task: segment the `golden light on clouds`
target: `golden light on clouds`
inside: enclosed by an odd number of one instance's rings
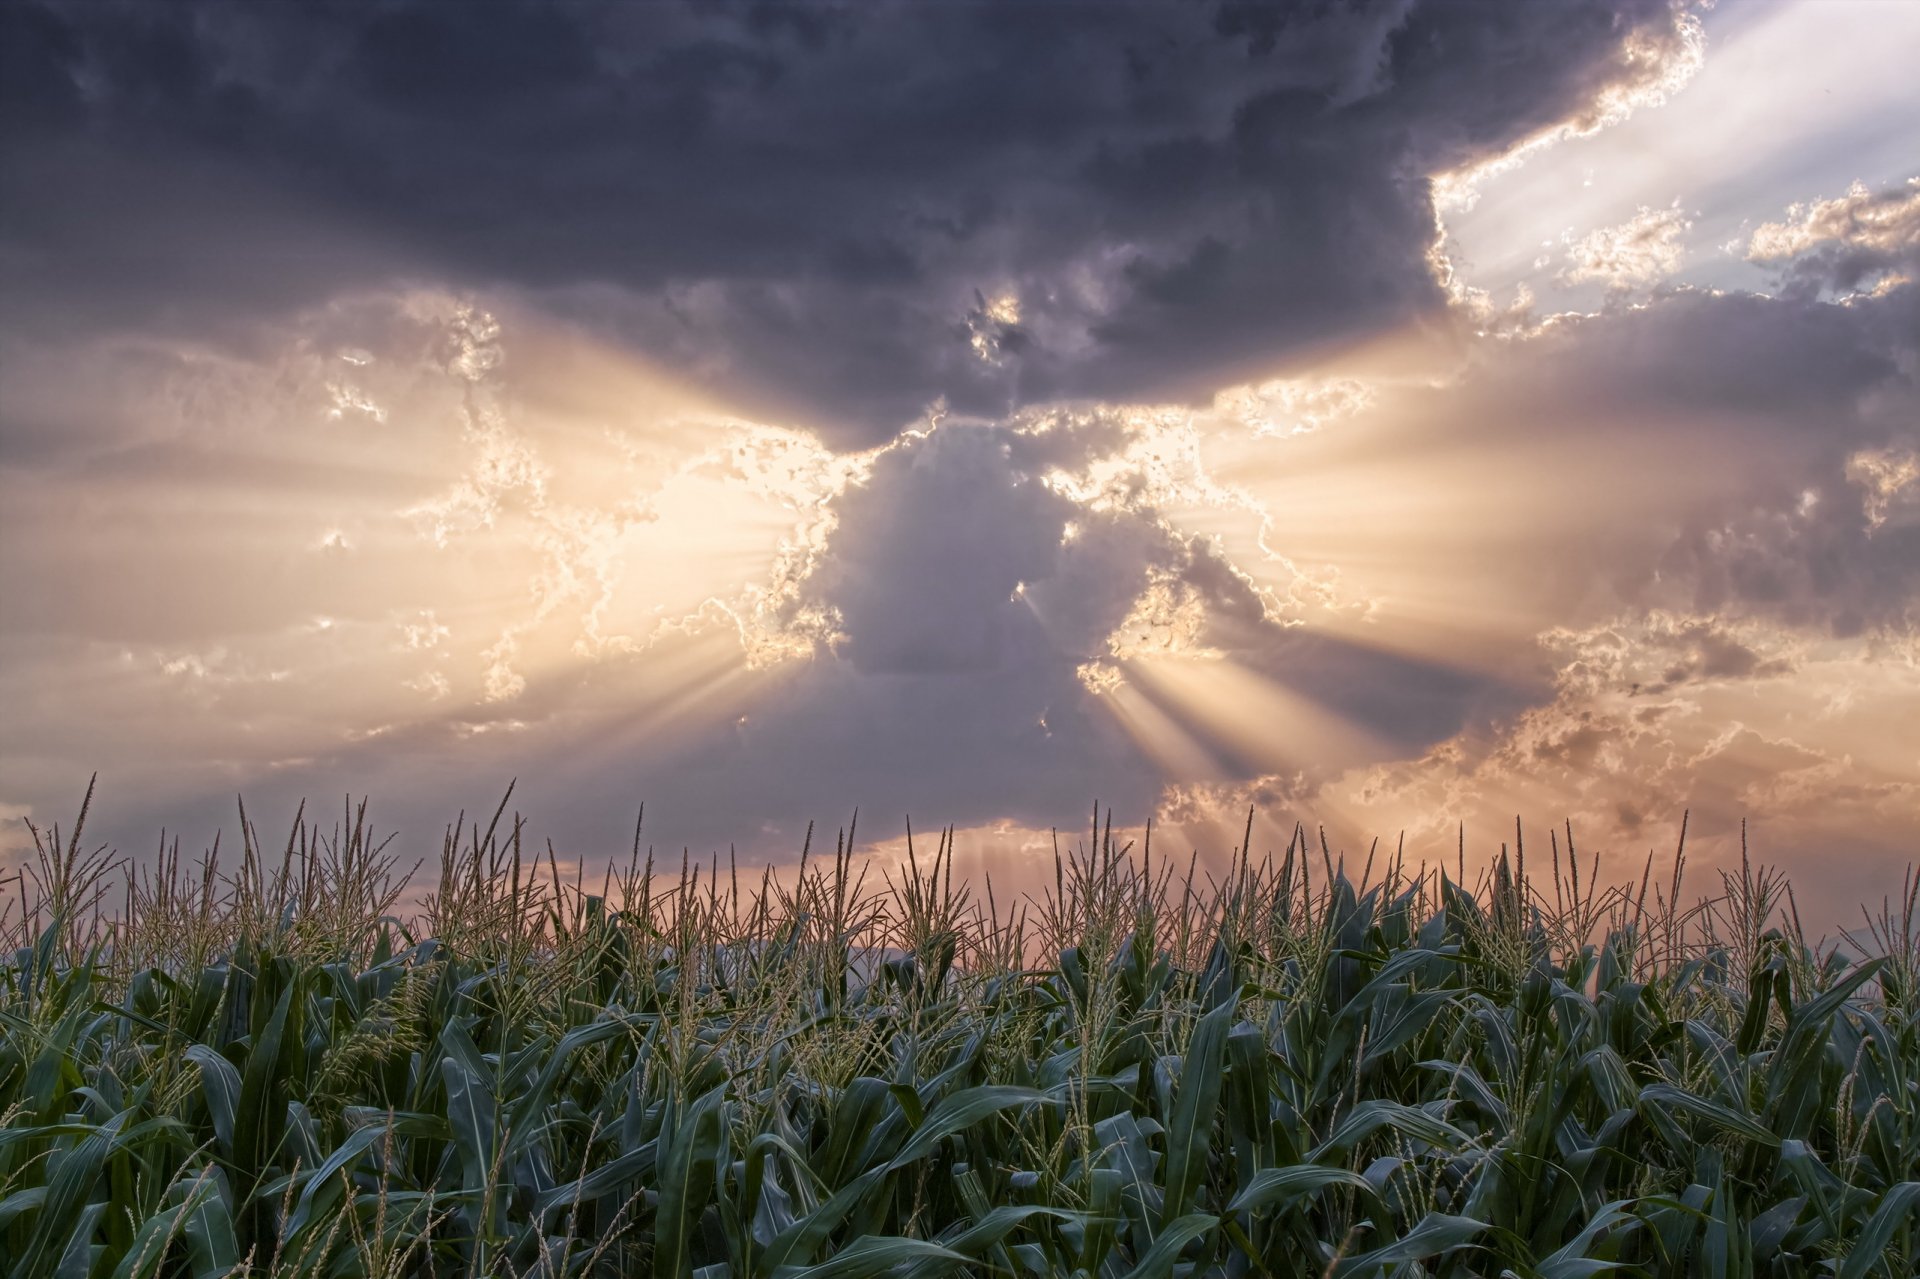
[[[1598,94],[1589,107],[1572,118],[1548,126],[1494,156],[1434,176],[1436,207],[1443,213],[1472,207],[1485,184],[1512,172],[1545,151],[1573,139],[1589,137],[1621,123],[1640,110],[1662,106],[1675,94],[1681,92],[1706,64],[1706,38],[1703,23],[1694,14],[1684,14],[1670,32],[1634,34],[1621,44],[1617,57],[1627,74]]]
[[[1839,839],[1861,871],[1891,862],[1919,816],[1914,630],[1920,623],[1919,195],[1895,120],[1911,117],[1910,5],[1836,8],[1880,34],[1844,40],[1813,5],[1606,7],[1572,21],[1527,4],[1468,20],[1447,4],[1317,12],[1267,30],[1261,17],[1148,6],[996,66],[995,96],[916,72],[918,41],[993,49],[976,7],[894,13],[817,43],[705,10],[671,31],[644,5],[594,35],[609,52],[566,85],[529,83],[513,127],[426,76],[385,98],[340,71],[373,46],[351,6],[315,16],[312,84],[269,84],[242,48],[287,52],[288,30],[249,10],[232,41],[169,14],[213,86],[246,85],[290,145],[279,151],[121,84],[92,8],[69,5],[76,62],[52,79],[21,189],[48,203],[0,239],[0,358],[8,370],[0,456],[0,696],[19,728],[0,754],[0,812],[39,814],[98,767],[122,812],[212,830],[232,793],[398,789],[405,823],[523,776],[529,811],[554,803],[570,857],[646,797],[664,844],[790,853],[809,819],[862,803],[889,846],[909,810],[1013,867],[1058,814],[1105,800],[1194,844],[1289,838],[1297,817],[1349,850],[1403,830],[1427,852],[1535,813],[1640,851],[1691,807],[1709,841],[1751,816],[1790,839]],[[715,46],[757,49],[781,75],[719,74],[670,111],[611,70],[659,44],[699,61]]]

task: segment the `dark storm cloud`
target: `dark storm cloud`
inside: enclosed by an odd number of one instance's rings
[[[4,250],[11,322],[238,331],[249,313],[304,303],[401,272],[454,284],[534,289],[741,398],[821,425],[842,445],[882,439],[941,395],[958,410],[994,414],[1039,398],[1198,395],[1313,344],[1438,310],[1444,302],[1425,260],[1435,231],[1427,179],[1588,109],[1605,90],[1647,81],[1680,42],[1667,0],[1320,5],[486,3],[155,4],[44,0],[6,7]]]

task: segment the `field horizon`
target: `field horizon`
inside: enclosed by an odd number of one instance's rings
[[[737,884],[741,878],[792,881],[828,834],[874,875],[905,867],[932,837],[949,870],[982,896],[995,887],[1002,902],[1013,906],[1056,884],[1055,867],[1063,858],[1110,842],[1128,856],[1206,880],[1242,862],[1299,855],[1302,866],[1324,866],[1328,877],[1351,870],[1364,885],[1377,867],[1412,876],[1446,873],[1454,885],[1482,894],[1504,863],[1539,892],[1572,890],[1577,865],[1583,889],[1616,891],[1630,900],[1644,892],[1678,894],[1689,874],[1711,890],[1687,902],[1695,910],[1711,909],[1729,873],[1752,874],[1756,865],[1779,882],[1779,909],[1806,942],[1851,944],[1903,895],[1917,864],[1911,861],[1878,894],[1805,908],[1788,867],[1749,848],[1747,819],[1715,840],[1703,860],[1691,810],[1681,808],[1669,824],[1646,818],[1644,828],[1672,827],[1666,845],[1623,851],[1619,841],[1590,841],[1569,820],[1529,825],[1521,814],[1491,837],[1456,820],[1443,855],[1425,838],[1410,852],[1405,831],[1365,837],[1357,846],[1329,840],[1328,827],[1292,817],[1279,824],[1255,805],[1208,823],[1207,832],[1223,838],[1168,843],[1165,826],[1152,818],[1117,826],[1112,809],[1094,801],[1090,821],[1077,828],[1027,829],[1020,853],[966,846],[970,832],[951,824],[929,827],[904,814],[890,837],[863,837],[860,806],[836,828],[810,821],[790,848],[741,851],[737,845],[657,847],[648,834],[648,803],[635,802],[632,830],[594,850],[578,841],[556,848],[513,803],[520,781],[501,786],[496,808],[458,811],[452,820],[436,823],[425,846],[419,829],[377,823],[371,795],[347,795],[329,816],[301,797],[284,823],[263,831],[244,794],[236,795],[228,819],[183,848],[183,833],[162,826],[145,853],[82,839],[87,825],[98,821],[99,773],[89,779],[69,822],[13,819],[25,836],[0,864],[0,892],[13,883],[13,908],[25,908],[31,868],[53,845],[86,856],[112,890],[100,893],[102,907],[123,902],[137,875],[189,867],[219,879],[236,857],[253,858],[269,847],[314,850],[350,837],[366,841],[382,855],[397,906],[412,924],[450,847],[478,838],[483,820],[495,837],[518,841],[521,858],[569,878],[576,892],[609,893],[615,876],[643,862]],[[1526,872],[1531,843],[1534,873]]]

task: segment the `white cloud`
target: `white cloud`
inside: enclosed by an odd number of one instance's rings
[[[1753,231],[1746,248],[1749,260],[1777,264],[1826,245],[1837,243],[1891,256],[1920,248],[1920,176],[1906,182],[1905,189],[1873,192],[1863,183],[1855,182],[1843,196],[1791,206],[1784,221],[1764,223]]]
[[[1693,222],[1677,203],[1664,209],[1642,206],[1634,217],[1618,225],[1599,228],[1570,243],[1565,252],[1566,265],[1556,278],[1564,284],[1599,283],[1616,292],[1651,286],[1677,273],[1687,253],[1683,239]]]
[[[1753,231],[1747,245],[1747,258],[1753,262],[1782,266],[1791,282],[1843,292],[1862,289],[1877,294],[1907,279],[1920,258],[1920,176],[1901,185],[1876,192],[1856,181],[1843,196],[1791,206],[1784,221],[1764,223]]]

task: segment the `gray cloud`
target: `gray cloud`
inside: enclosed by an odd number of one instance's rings
[[[1920,551],[1914,459],[1920,448],[1920,287],[1908,284],[1836,303],[1798,294],[1780,297],[1683,289],[1667,291],[1645,306],[1557,318],[1519,339],[1482,343],[1446,385],[1389,387],[1358,417],[1291,445],[1294,464],[1308,469],[1357,453],[1419,461],[1421,479],[1381,498],[1383,514],[1430,491],[1441,533],[1486,537],[1499,596],[1539,618],[1587,624],[1623,608],[1735,613],[1842,635],[1912,623],[1920,597]],[[1471,592],[1482,567],[1466,561],[1444,569],[1456,591]],[[1484,512],[1494,491],[1507,514],[1491,522]]]
[[[1044,641],[1014,593],[1023,582],[1050,577],[1059,556],[1063,528],[1076,508],[1014,463],[1011,442],[1003,432],[949,428],[936,431],[922,443],[883,455],[871,477],[838,502],[839,527],[805,593],[836,611],[845,634],[840,653],[860,672],[907,675],[990,670],[1020,663],[1018,649]]]
[[[1658,74],[1683,41],[1667,0],[1568,0],[1560,4],[1128,5],[1113,6],[641,4],[506,0],[472,9],[435,4],[46,3],[9,5],[6,217],[7,315],[45,325],[189,328],[243,341],[247,318],[404,273],[451,284],[532,289],[785,420],[805,419],[842,444],[881,440],[935,399],[987,415],[1058,396],[1197,396],[1311,345],[1439,311],[1445,302],[1426,261],[1436,230],[1426,175],[1478,160]]]

